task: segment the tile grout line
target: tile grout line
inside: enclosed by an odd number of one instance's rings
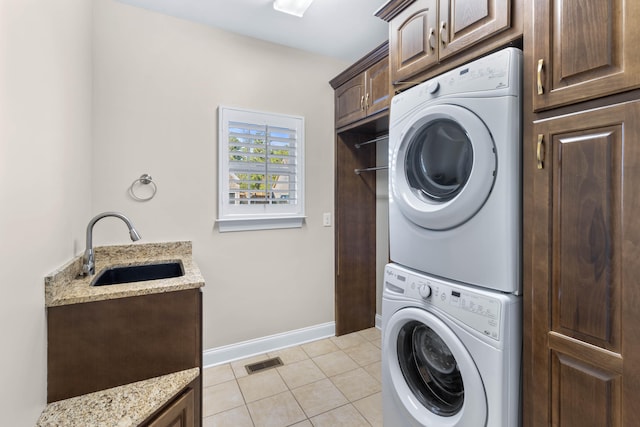
[[[365,369],[361,364],[344,351],[345,350],[352,347],[341,348],[336,344],[339,350],[334,352],[340,351],[353,361],[357,367],[357,368],[350,370],[331,376],[327,375],[316,362],[304,349],[302,349],[312,362],[325,376],[325,378],[297,387],[298,389],[307,385],[316,383],[325,379],[328,379],[331,383],[345,399],[347,403],[319,413],[312,417],[307,414],[293,392],[294,389],[291,389],[282,376],[280,376],[298,404],[301,408],[307,417],[307,420],[312,423],[311,418],[316,417],[343,407],[350,405],[360,414],[367,424],[371,425],[366,416],[353,404],[354,402],[345,395],[335,383],[332,379],[339,375],[359,369]],[[367,395],[355,401],[358,401],[367,398],[379,392],[375,392]],[[363,337],[366,343],[371,343],[371,341]],[[365,365],[368,366],[376,362]],[[371,375],[366,370],[367,375]],[[320,358],[321,355],[315,356]],[[328,354],[335,352],[325,353]]]
[[[369,426],[371,424],[366,416],[354,403],[370,397],[380,392],[374,392],[361,397],[355,400],[349,399],[335,383],[332,379],[340,375],[360,369],[363,369],[367,375],[371,376],[377,383],[381,382],[369,372],[366,368],[380,362],[378,360],[364,365],[360,363],[344,350],[368,343],[376,347],[377,351],[381,351],[381,348],[375,344],[381,337],[369,339],[356,332],[363,342],[350,346],[342,348],[335,341],[334,337],[328,339],[336,346],[337,350],[319,354],[313,357],[302,345],[289,347],[292,348],[299,346],[306,358],[292,362],[295,363],[302,362],[309,359],[317,369],[323,374],[324,378],[313,381],[295,388],[291,388],[282,375],[280,371],[280,367],[274,367],[278,377],[286,387],[286,391],[262,398],[255,401],[256,402],[287,392],[292,396],[306,418],[291,425],[306,421],[312,423],[311,418],[319,416],[346,406],[351,405],[355,410],[364,420]],[[346,403],[322,412],[310,417],[303,408],[293,391],[302,387],[316,383],[325,379],[328,379],[346,401]],[[355,364],[356,368],[341,372],[332,376],[327,375],[316,362],[314,358],[329,354],[338,352],[342,352],[350,360]],[[232,374],[236,385],[241,394],[244,404],[209,416],[214,416],[232,409],[236,409],[244,406],[252,424],[255,427],[255,421],[249,409],[249,404],[239,382],[239,378],[230,361],[228,364]],[[284,349],[276,351],[264,353],[264,357],[269,358],[269,353],[275,354]],[[283,365],[284,367],[293,363],[287,363]]]

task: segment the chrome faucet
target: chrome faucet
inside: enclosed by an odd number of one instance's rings
[[[131,222],[126,216],[116,212],[105,212],[95,216],[95,217],[91,219],[87,227],[86,236],[86,247],[83,258],[82,274],[86,276],[95,274],[95,269],[94,254],[92,244],[92,231],[96,222],[105,217],[116,217],[124,221],[128,227],[131,240],[136,241],[141,238]]]

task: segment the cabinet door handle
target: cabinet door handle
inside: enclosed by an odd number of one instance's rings
[[[543,163],[544,161],[544,134],[538,134],[537,143],[537,169],[543,169],[544,165]]]
[[[537,65],[537,93],[538,95],[542,95],[544,93],[544,89],[542,83],[542,74],[544,66],[544,59],[539,59]]]
[[[440,25],[440,39],[441,43],[443,46],[446,45],[447,41],[446,34],[446,22],[444,21],[442,21]]]
[[[365,97],[365,103],[364,101],[365,107],[367,107],[369,106],[369,93],[367,93]]]
[[[365,95],[361,96],[361,110],[364,110],[365,109],[364,102],[364,96]]]
[[[436,49],[435,30],[432,26],[429,30],[429,38],[428,36],[430,50],[433,51]]]

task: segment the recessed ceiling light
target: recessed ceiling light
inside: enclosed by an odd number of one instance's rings
[[[299,17],[302,17],[307,8],[309,7],[313,0],[274,0],[273,6],[275,10],[289,14]]]

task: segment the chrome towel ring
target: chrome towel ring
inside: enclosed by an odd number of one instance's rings
[[[152,177],[148,174],[142,174],[138,179],[134,180],[129,188],[129,192],[132,198],[139,201],[147,201],[152,199],[155,195],[157,191],[157,186],[155,182],[153,182]],[[139,189],[147,185],[151,185],[151,194],[145,197],[142,197],[136,194],[135,189]]]

